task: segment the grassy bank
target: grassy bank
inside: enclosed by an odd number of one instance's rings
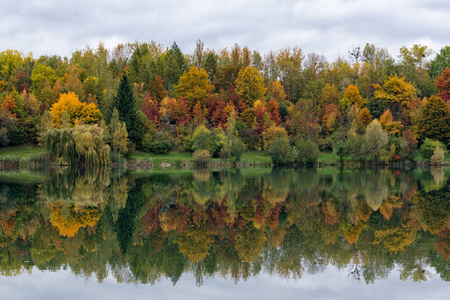
[[[44,166],[49,163],[46,159],[47,155],[45,149],[32,145],[20,145],[18,146],[0,147],[0,169],[23,168],[35,168]],[[186,152],[172,152],[161,155],[137,151],[127,162],[127,166],[133,168],[145,168],[168,169],[166,168],[188,169],[193,168],[193,162],[192,153]],[[272,164],[270,156],[262,152],[255,152],[245,152],[238,163],[235,164],[225,159],[211,159],[210,168],[216,169],[237,167],[238,168],[263,168],[271,167]],[[339,161],[338,156],[329,151],[327,152],[320,152],[318,159],[318,166],[335,166]],[[415,158],[416,165],[427,165],[418,152]],[[450,165],[450,155],[446,155],[445,162],[446,167]],[[352,162],[350,156],[345,164],[351,165],[358,162]]]
[[[35,145],[17,145],[19,146],[0,147],[0,169],[21,168],[29,168],[33,169],[43,167],[47,156],[45,149],[38,147]]]

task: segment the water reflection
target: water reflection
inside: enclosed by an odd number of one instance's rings
[[[331,265],[346,271],[352,278],[370,283],[387,277],[394,268],[400,268],[400,278],[404,280],[425,281],[436,272],[442,280],[450,281],[450,190],[446,170],[436,169],[425,171],[357,170],[347,171],[325,169],[321,170],[248,170],[228,172],[188,171],[154,174],[112,173],[104,169],[83,173],[66,170],[56,170],[37,184],[12,183],[25,175],[6,173],[0,174],[0,236],[0,273],[5,276],[13,276],[29,270],[34,266],[42,270],[56,270],[69,267],[74,274],[102,282],[110,273],[118,282],[154,284],[163,277],[169,278],[174,285],[185,272],[193,273],[199,286],[204,279],[216,276],[230,278],[237,282],[262,273],[298,279],[305,273],[314,274],[321,272]]]

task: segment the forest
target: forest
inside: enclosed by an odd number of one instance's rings
[[[192,53],[183,53],[175,42],[169,49],[155,42],[118,44],[114,49],[106,49],[102,42],[95,49],[89,46],[73,52],[71,58],[52,55],[34,56],[10,49],[0,52],[0,146],[32,144],[46,148],[56,164],[104,165],[132,156],[135,151],[162,154],[170,151],[191,152],[198,166],[204,164],[212,157],[238,161],[246,150],[267,153],[277,165],[314,163],[321,151],[333,152],[341,160],[383,163],[413,161],[420,151],[420,158],[435,164],[442,164],[450,146],[450,45],[434,52],[425,45],[402,46],[398,58],[393,58],[388,50],[369,43],[346,51],[346,55],[329,62],[324,56],[314,53],[305,53],[297,47],[261,53],[236,44],[229,49],[207,49],[199,39]]]

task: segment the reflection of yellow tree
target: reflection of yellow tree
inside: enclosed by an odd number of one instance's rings
[[[362,231],[364,227],[364,224],[361,222],[359,221],[354,224],[344,224],[343,227],[343,232],[346,240],[351,244],[353,244],[357,242]]]
[[[383,216],[384,216],[386,220],[389,220],[391,217],[393,213],[394,208],[401,208],[402,206],[402,202],[400,197],[394,195],[390,195],[387,200],[383,202],[382,206],[381,204],[380,211]]]
[[[375,237],[374,244],[378,244],[380,243],[384,245],[389,252],[394,252],[403,251],[405,248],[413,243],[416,237],[416,232],[411,227],[410,221],[400,227],[388,228],[381,230],[375,230]]]
[[[182,233],[179,233],[177,237],[176,242],[178,244],[180,252],[184,255],[188,257],[191,262],[200,261],[204,259],[208,253],[208,251],[213,240],[206,230],[200,229],[189,228]]]
[[[50,222],[53,226],[57,227],[61,236],[74,237],[80,228],[88,227],[92,227],[96,225],[101,215],[100,209],[93,207],[89,207],[78,209],[73,205],[69,205],[68,210],[67,217],[63,217],[63,207],[60,205],[54,204],[56,205],[52,205],[52,214],[50,218]]]
[[[282,244],[284,240],[285,234],[286,236],[286,231],[284,228],[278,227],[273,230],[273,231],[269,233],[268,238],[268,242],[274,247],[280,247]]]
[[[263,250],[267,239],[265,234],[262,229],[257,229],[250,225],[248,225],[243,228],[235,238],[235,248],[241,260],[245,262],[255,262]]]

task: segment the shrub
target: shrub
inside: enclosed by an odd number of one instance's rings
[[[150,151],[152,142],[153,142],[153,133],[149,132],[144,135],[142,141],[142,146],[144,150],[149,151]]]
[[[164,134],[161,134],[154,138],[154,139],[150,145],[150,151],[154,153],[161,154],[167,153],[171,148],[171,144]]]
[[[427,138],[421,146],[420,149],[420,153],[423,159],[429,160],[430,159],[434,153],[436,148],[442,148],[445,155],[445,147],[442,142],[434,140],[429,139]]]
[[[445,155],[443,149],[440,147],[436,147],[434,153],[431,157],[431,164],[436,166],[437,165],[442,165],[444,161],[444,157]]]
[[[268,151],[268,153],[270,156],[274,165],[285,165],[292,164],[294,161],[294,152],[292,148],[288,139],[286,138],[280,138],[273,141]]]
[[[319,149],[317,145],[314,141],[300,139],[302,140],[297,141],[295,145],[297,150],[297,158],[296,160],[300,163],[308,165],[312,165],[317,162],[317,161],[319,154]]]
[[[211,158],[210,152],[207,150],[198,150],[194,152],[193,156],[193,160],[195,167],[203,168],[207,166]]]
[[[268,150],[271,146],[272,143],[277,139],[284,139],[289,137],[285,128],[278,126],[274,125],[264,131],[262,135],[263,143],[264,150]]]
[[[224,144],[223,149],[223,156],[228,159],[234,159],[239,162],[242,155],[245,151],[245,145],[239,137],[232,137],[234,138],[227,139]]]

